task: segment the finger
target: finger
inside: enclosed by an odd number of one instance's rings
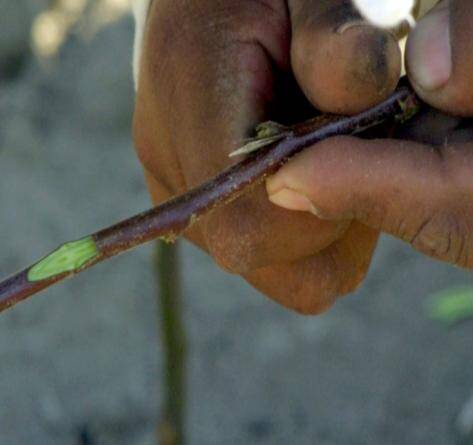
[[[302,154],[268,181],[267,188],[272,201],[286,208],[292,204],[278,198],[278,192],[286,188],[301,194],[312,202],[312,211],[316,210],[321,217],[331,220],[346,219],[355,219],[373,228],[387,232],[408,242],[423,253],[466,267],[473,267],[473,200],[473,184],[471,173],[473,168],[472,145],[468,144],[437,148],[418,144],[393,140],[365,141],[353,138],[337,138],[318,145]]]
[[[288,63],[288,41],[284,10],[264,8],[264,1],[254,1],[254,8],[236,6],[227,0],[216,3],[210,0],[194,3],[183,0],[163,0],[152,3],[145,35],[134,119],[135,139],[141,161],[150,172],[176,192],[181,192],[200,182],[228,162],[228,153],[263,116],[272,93],[272,62],[282,68]],[[180,175],[180,185],[176,188],[174,176]],[[265,20],[258,20],[264,12]]]
[[[470,0],[444,0],[420,21],[409,37],[407,47],[407,66],[409,76],[419,95],[426,101],[435,107],[456,115],[470,116],[473,112],[473,92],[471,86],[473,79],[473,11]]]
[[[285,3],[275,1],[270,4],[266,1],[236,2],[232,0],[192,2],[171,0],[154,1],[147,29],[156,29],[155,33],[147,32],[146,36],[135,117],[135,137],[142,162],[155,179],[174,193],[180,193],[205,181],[219,172],[229,164],[228,154],[247,136],[247,130],[264,119],[267,108],[272,99],[273,68],[276,64],[282,71],[289,62],[289,31]],[[280,209],[268,202],[264,187],[260,187],[251,194],[215,211],[199,223],[205,246],[221,266],[232,272],[239,273],[276,262],[291,261],[325,247],[340,236],[348,224],[322,221],[311,215],[297,215]],[[161,55],[157,60],[153,54]]]
[[[352,114],[363,110],[380,102],[392,92],[398,81],[401,69],[401,57],[399,47],[393,35],[386,31],[374,28],[368,24],[359,25],[350,27],[350,23],[361,23],[360,17],[355,11],[350,0],[289,0],[292,28],[291,63],[296,77],[300,86],[313,105],[320,110],[345,114]]]
[[[337,298],[355,290],[365,277],[379,236],[377,231],[355,222],[351,226],[343,238],[318,254],[298,261],[291,264],[284,264],[262,268],[245,277],[251,284],[283,306],[303,314],[318,314],[327,310],[336,302]]]

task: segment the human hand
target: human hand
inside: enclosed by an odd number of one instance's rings
[[[417,119],[401,137],[411,140],[392,140],[364,141],[353,138],[338,138],[321,143],[297,157],[267,182],[267,188],[271,201],[283,207],[314,212],[322,219],[331,222],[354,221],[391,234],[409,243],[424,254],[467,268],[473,268],[473,126],[471,120],[463,120],[436,113],[429,113]],[[409,76],[419,95],[428,103],[446,112],[459,116],[473,117],[473,10],[468,0],[452,0],[442,2],[420,22],[410,36],[407,47],[407,62]],[[290,190],[294,199],[282,190]],[[312,203],[304,207],[301,202]]]
[[[400,52],[396,41],[390,33],[367,26],[351,27],[342,33],[336,32],[345,24],[358,18],[349,1],[342,0],[204,0],[197,2],[178,0],[155,0],[149,15],[141,66],[134,124],[134,134],[138,153],[145,169],[150,191],[156,203],[179,194],[213,176],[231,163],[228,156],[260,121],[274,119],[284,123],[304,118],[313,105],[321,110],[347,114],[358,112],[379,102],[390,94],[396,86],[400,71]],[[261,187],[206,217],[187,233],[187,237],[210,253],[224,269],[241,275],[257,288],[285,306],[304,313],[316,313],[328,308],[337,296],[353,290],[364,277],[378,237],[378,230],[350,220],[324,221],[311,214],[290,212],[268,202],[265,187]]]

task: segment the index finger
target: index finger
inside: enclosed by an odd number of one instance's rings
[[[354,114],[375,105],[385,99],[395,88],[399,79],[401,68],[401,55],[398,43],[392,33],[374,27],[362,19],[349,0],[288,0],[291,19],[292,34],[291,51],[291,61],[295,76],[304,93],[314,106],[320,110],[342,114]]]

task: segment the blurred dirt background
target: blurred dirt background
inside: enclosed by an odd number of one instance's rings
[[[249,444],[354,445],[473,444],[473,321],[449,329],[427,317],[425,307],[428,296],[438,290],[459,285],[473,285],[471,274],[424,258],[400,243],[386,238],[381,243],[368,279],[357,293],[339,302],[328,314],[310,319],[286,312],[255,292],[241,280],[217,270],[209,258],[188,244],[181,244],[184,314],[189,344],[186,413],[186,431],[189,445]],[[150,206],[130,136],[133,96],[131,73],[132,21],[126,13],[126,1],[104,0],[101,5],[71,0],[63,17],[44,11],[54,4],[45,0],[0,0],[0,243],[0,275],[10,274],[66,240],[76,238]],[[163,405],[162,352],[157,332],[156,281],[151,260],[151,247],[146,247],[98,267],[0,316],[0,445],[80,445],[88,434],[99,445],[154,445],[155,427]]]

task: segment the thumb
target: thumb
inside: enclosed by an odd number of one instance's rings
[[[471,0],[443,0],[428,14],[420,21],[409,37],[407,47],[406,58],[408,74],[413,85],[419,95],[427,102],[433,106],[451,114],[471,116],[473,112],[473,93],[471,87],[473,79],[473,11],[471,7]]]
[[[468,153],[472,148],[465,145],[465,151],[458,145],[453,151],[443,147],[442,153],[432,147],[411,142],[391,140],[369,141],[345,137],[338,137],[320,143],[298,156],[267,181],[266,188],[271,202],[291,210],[308,211],[322,219],[333,220],[356,220],[374,229],[389,233],[411,244],[423,253],[464,266],[473,266],[473,261],[466,265],[465,246],[472,246],[466,239],[473,233],[470,215],[471,204],[469,198],[473,192],[470,177],[472,159]]]

